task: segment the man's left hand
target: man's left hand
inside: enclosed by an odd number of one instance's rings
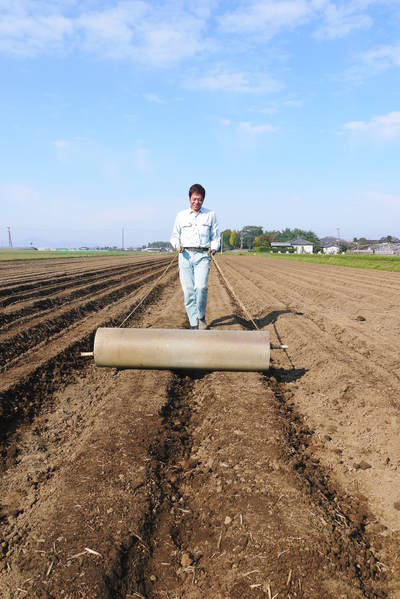
[[[208,251],[208,254],[210,257],[215,255],[216,251],[215,249],[211,249],[211,247]]]

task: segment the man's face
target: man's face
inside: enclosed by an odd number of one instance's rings
[[[190,205],[192,210],[196,213],[200,210],[204,201],[202,195],[194,191],[190,197]]]

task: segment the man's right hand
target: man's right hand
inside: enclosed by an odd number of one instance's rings
[[[182,253],[184,252],[184,248],[183,246],[179,246],[178,251],[178,253]]]

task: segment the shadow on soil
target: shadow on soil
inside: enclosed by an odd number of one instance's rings
[[[272,364],[270,369],[264,376],[267,381],[273,377],[275,378],[278,383],[288,383],[296,381],[302,378],[306,373],[308,369],[302,368],[292,368],[288,370],[281,368],[275,368]]]
[[[209,324],[209,328],[217,328],[215,327],[238,324],[248,330],[254,330],[254,326],[252,321],[243,318],[237,314],[230,314],[214,320]],[[303,313],[294,311],[290,309],[285,309],[283,310],[279,310],[273,311],[261,318],[254,318],[254,322],[258,328],[262,329],[264,327],[276,323],[279,317],[285,314],[293,314],[301,317]]]

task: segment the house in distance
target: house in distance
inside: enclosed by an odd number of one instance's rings
[[[288,249],[293,249],[295,253],[303,254],[307,253],[308,254],[313,254],[313,243],[304,239],[298,238],[293,240],[283,242],[279,242],[271,241],[271,248],[275,248],[279,251],[284,251]]]

